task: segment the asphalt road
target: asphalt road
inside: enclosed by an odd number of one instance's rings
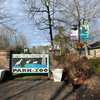
[[[100,98],[91,93],[91,91],[86,89],[86,88],[82,86],[78,87],[72,91],[69,85],[65,82],[54,82],[53,80],[49,80],[47,79],[45,80],[36,81],[30,80],[26,80],[20,81],[22,80],[16,80],[16,81],[14,80],[8,81],[1,83],[0,84],[0,100],[100,100]]]

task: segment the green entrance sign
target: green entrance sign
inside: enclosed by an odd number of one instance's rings
[[[49,56],[49,54],[12,54],[12,67],[11,65],[12,69],[12,74],[26,74],[35,73],[42,74],[40,73],[45,73],[49,74],[50,72]]]

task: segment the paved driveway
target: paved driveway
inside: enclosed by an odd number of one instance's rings
[[[100,100],[100,98],[95,99],[93,95],[89,94],[89,90],[87,90],[82,86],[81,85],[78,89],[77,87],[73,92],[67,83],[66,82],[62,82],[58,83],[53,82],[53,80],[43,80],[39,81],[27,80],[19,81],[11,80],[13,81],[9,81],[1,83],[0,84],[0,100]]]

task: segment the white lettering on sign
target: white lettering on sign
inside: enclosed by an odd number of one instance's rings
[[[32,72],[36,73],[34,72],[39,73],[37,72],[42,73],[47,73],[48,71],[48,69],[44,68],[13,68],[12,71],[14,73],[34,73]]]
[[[14,54],[13,53],[12,58],[42,58],[44,55],[44,57],[48,57],[48,54],[42,55],[44,54]]]

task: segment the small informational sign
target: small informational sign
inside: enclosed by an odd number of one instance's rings
[[[73,41],[79,40],[78,31],[79,30],[71,30],[70,39],[70,40],[74,40]]]
[[[12,73],[15,74],[23,74],[26,73],[24,74],[31,73],[49,73],[49,68],[50,70],[49,65],[49,54],[12,54],[12,67],[11,65],[12,69]]]
[[[89,29],[89,25],[83,25],[85,24],[81,25],[81,28],[80,39],[81,40],[85,41],[90,40]]]
[[[88,33],[89,35],[89,25],[83,25],[85,24],[81,25],[81,33]]]
[[[79,40],[78,35],[79,34],[70,34],[70,40],[77,41],[75,40]]]
[[[80,40],[86,40],[84,41],[90,40],[90,37],[88,33],[81,33],[80,36]]]

